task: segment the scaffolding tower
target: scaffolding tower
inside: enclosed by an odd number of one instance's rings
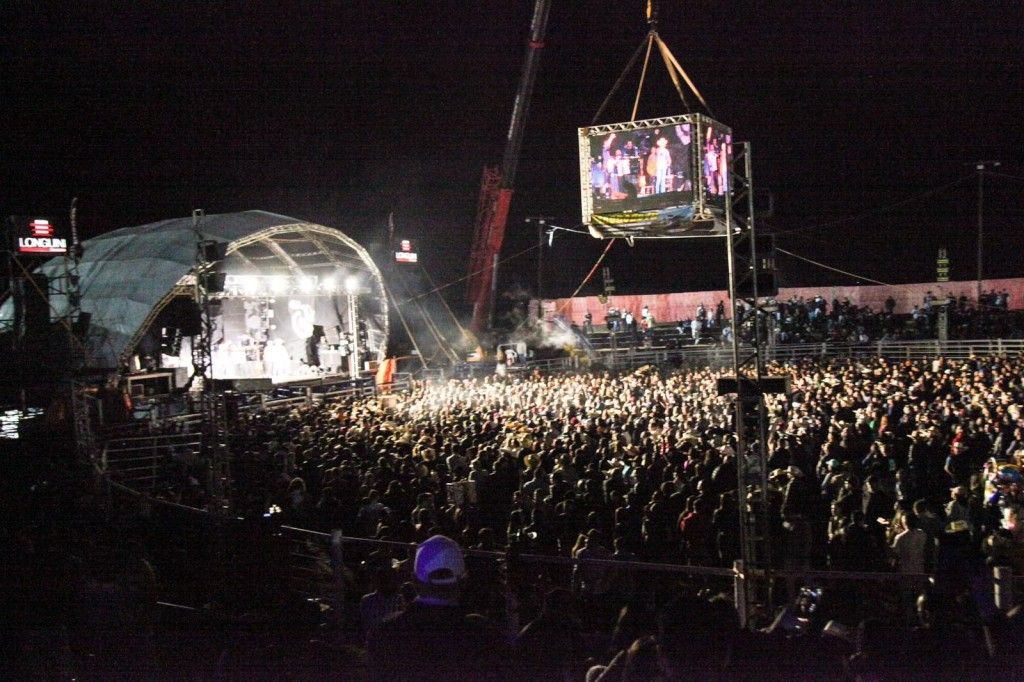
[[[62,287],[66,302],[65,315],[63,322],[68,338],[70,358],[69,384],[73,434],[75,445],[76,460],[80,464],[93,463],[96,454],[88,394],[90,388],[87,378],[89,359],[87,340],[91,315],[82,311],[82,298],[80,284],[80,263],[83,252],[77,233],[77,197],[72,201],[69,213],[71,232],[71,247],[65,254]]]
[[[196,264],[194,272],[194,300],[200,312],[200,323],[197,334],[192,339],[193,386],[199,380],[199,400],[201,409],[203,442],[211,465],[211,491],[222,507],[230,507],[230,458],[227,433],[227,401],[233,399],[216,390],[213,379],[212,348],[214,331],[210,295],[216,286],[215,266],[225,256],[226,244],[204,238],[201,229],[205,213],[203,209],[194,209],[192,215],[192,226],[196,236]]]
[[[758,248],[754,206],[751,147],[749,141],[734,145],[734,158],[730,161],[728,194],[725,209],[728,282],[732,319],[732,369],[735,384],[719,393],[734,393],[734,419],[737,474],[737,498],[740,525],[741,571],[746,586],[741,603],[736,603],[743,620],[754,605],[771,605],[772,557],[767,441],[768,423],[764,398],[766,394],[780,392],[778,379],[766,376],[765,349],[769,341],[769,314],[763,301],[765,295],[775,295],[772,257],[770,251]]]

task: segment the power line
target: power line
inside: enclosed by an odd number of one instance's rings
[[[902,206],[933,195],[951,188],[975,176],[970,174],[939,187],[933,188],[885,206],[874,208],[856,215],[798,228],[775,232],[773,236],[782,236],[831,227],[858,221],[871,216],[885,213]],[[990,172],[987,174],[995,174]]]
[[[408,303],[430,295],[455,285],[468,279],[488,268],[484,268],[479,270],[472,272],[462,277],[439,286],[420,294],[407,299],[396,305],[404,305]],[[498,261],[498,264],[505,263],[540,247],[535,244],[529,247]]]
[[[826,264],[798,255],[776,246],[775,251],[785,254],[802,261],[815,265],[824,269],[839,273],[872,283],[887,286],[892,286],[891,284],[877,280],[861,275],[830,266]]]

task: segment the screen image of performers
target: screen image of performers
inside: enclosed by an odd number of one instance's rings
[[[668,139],[664,137],[660,137],[656,142],[655,148],[650,155],[648,163],[648,170],[652,170],[653,165],[654,187],[654,193],[659,194],[663,193],[672,186],[668,183],[669,172],[671,168],[672,161],[671,154],[668,149]]]
[[[589,179],[594,213],[653,209],[686,203],[691,199],[686,195],[693,192],[692,146],[694,127],[689,122],[667,127],[659,127],[604,134],[590,138]]]
[[[705,190],[709,196],[724,197],[728,190],[728,160],[731,154],[731,135],[725,134],[712,128],[708,128],[704,145],[703,171],[705,178]]]

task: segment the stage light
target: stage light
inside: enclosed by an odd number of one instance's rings
[[[244,294],[252,296],[258,292],[259,286],[258,279],[254,276],[244,276],[238,278],[241,290]]]
[[[350,276],[345,279],[345,292],[351,295],[357,293],[359,288],[359,279],[355,276]]]
[[[333,293],[336,289],[336,280],[332,277],[326,277],[321,281],[321,286],[324,291]]]
[[[270,279],[270,288],[273,293],[278,294],[285,293],[288,288],[288,278],[281,276],[275,276]]]
[[[312,293],[316,287],[316,281],[314,277],[304,276],[299,278],[298,282],[300,291],[306,294]]]

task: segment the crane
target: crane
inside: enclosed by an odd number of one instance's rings
[[[473,305],[471,330],[478,336],[492,323],[494,296],[496,285],[496,265],[503,241],[513,192],[515,175],[521,151],[524,126],[530,103],[545,37],[551,0],[536,0],[533,12],[523,67],[515,99],[501,167],[485,167],[483,171],[467,285],[467,302]]]

